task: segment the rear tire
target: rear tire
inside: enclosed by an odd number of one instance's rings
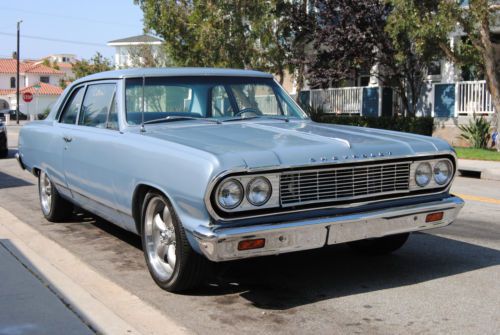
[[[44,171],[40,171],[38,178],[38,184],[40,203],[41,209],[44,216],[48,221],[54,222],[58,222],[63,221],[71,217],[74,208],[73,204],[61,197],[59,193],[47,175]]]
[[[409,237],[410,233],[404,233],[402,234],[392,235],[379,238],[369,239],[351,242],[347,243],[351,248],[358,252],[365,253],[380,255],[389,254],[401,248],[405,244]]]
[[[8,149],[4,149],[6,150],[1,150],[0,153],[0,158],[6,158],[8,155]]]
[[[144,254],[149,271],[155,282],[163,289],[170,292],[178,292],[194,288],[204,280],[209,269],[209,261],[192,249],[187,239],[185,231],[168,199],[162,193],[151,191],[146,194],[143,204],[141,219],[141,238]]]

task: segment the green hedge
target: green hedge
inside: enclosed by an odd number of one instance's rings
[[[337,124],[359,126],[375,128],[392,130],[418,134],[432,136],[434,123],[432,117],[379,117],[357,116],[336,115],[330,114],[324,114],[311,114],[312,119],[317,122]]]

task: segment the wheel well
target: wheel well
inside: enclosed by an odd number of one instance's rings
[[[136,227],[137,232],[141,235],[141,214],[143,202],[146,195],[149,191],[156,191],[161,193],[166,196],[162,191],[148,185],[142,184],[137,186],[134,192],[132,203],[132,214]]]

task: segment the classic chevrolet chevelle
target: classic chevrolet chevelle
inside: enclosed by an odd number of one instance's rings
[[[136,69],[106,72],[89,76],[76,81],[66,89],[46,120],[30,123],[21,128],[18,159],[21,166],[38,177],[41,210],[49,221],[65,220],[76,205],[141,236],[146,261],[151,274],[159,286],[170,291],[180,291],[192,287],[200,282],[211,261],[217,262],[310,249],[346,242],[360,252],[388,253],[402,247],[411,232],[446,226],[454,221],[464,201],[448,193],[456,170],[456,154],[447,143],[439,139],[397,132],[347,126],[321,124],[311,121],[269,74],[252,71],[191,68],[172,69]]]

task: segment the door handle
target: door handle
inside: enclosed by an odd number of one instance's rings
[[[65,142],[71,142],[72,140],[72,138],[67,136],[64,136],[63,138]]]

